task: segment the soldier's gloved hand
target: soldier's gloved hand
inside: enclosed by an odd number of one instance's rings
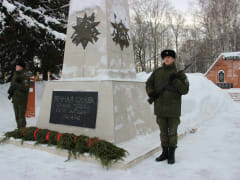
[[[152,91],[148,94],[150,98],[151,97],[155,97],[156,95],[156,91],[152,90],[154,91]]]
[[[177,79],[178,76],[177,73],[172,73],[171,75],[170,73],[169,80],[170,84],[171,83],[176,79]]]
[[[9,89],[8,92],[9,95],[13,94],[15,89],[14,88],[13,84]]]
[[[169,76],[170,81],[172,81],[176,79],[177,77],[177,73],[174,73],[170,74],[170,78]]]
[[[11,94],[12,92],[12,88],[10,88],[9,87],[8,94]]]

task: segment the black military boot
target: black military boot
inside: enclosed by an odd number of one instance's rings
[[[155,159],[157,162],[166,160],[167,158],[168,160],[168,147],[162,147],[162,151],[163,150],[161,155]]]
[[[169,147],[168,156],[168,164],[174,164],[175,162],[175,151],[176,147]]]

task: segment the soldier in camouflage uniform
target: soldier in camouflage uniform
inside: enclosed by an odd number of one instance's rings
[[[180,73],[180,75],[176,74],[177,70],[175,65],[176,53],[172,50],[165,50],[160,54],[164,62],[163,66],[157,69],[153,72],[149,78],[146,83],[146,91],[149,97],[151,97],[156,93],[157,89],[161,88],[164,83],[168,82],[168,86],[161,91],[161,93],[157,96],[158,98],[154,102],[154,112],[157,117],[157,123],[160,128],[160,136],[161,144],[163,151],[161,155],[155,161],[162,161],[168,159],[169,164],[175,164],[175,150],[177,146],[177,142],[178,138],[177,131],[178,125],[180,124],[181,106],[181,96],[187,94],[189,89],[189,83],[187,78],[184,73]]]
[[[28,100],[29,86],[29,78],[24,70],[25,66],[24,62],[17,62],[16,67],[16,71],[14,74],[12,78],[10,87],[8,91],[9,95],[8,97],[10,101],[12,99],[15,115],[17,126],[17,128],[21,128],[26,127],[26,123],[25,114]]]

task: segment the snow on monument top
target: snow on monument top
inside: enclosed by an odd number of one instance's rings
[[[89,0],[85,1],[77,0],[71,0],[70,4],[70,8],[69,13],[70,16],[77,12],[82,11],[87,8],[92,8],[99,7],[103,9],[104,11],[105,7],[105,0]]]
[[[93,8],[100,7],[104,12],[106,8],[106,0],[91,0],[85,1],[75,0],[71,0],[70,5],[69,16],[73,15],[73,14],[88,8]],[[112,0],[111,2],[112,4],[110,9],[111,13],[110,12],[109,20],[110,22],[114,22],[115,20],[113,14],[117,14],[116,20],[118,23],[122,20],[124,24],[127,28],[129,28],[129,24],[127,19],[126,18],[128,14],[127,9],[126,9],[121,5],[124,4],[124,0]]]
[[[111,12],[109,17],[109,21],[112,22],[116,21],[118,24],[121,20],[122,22],[126,27],[126,28],[130,28],[129,27],[128,19],[127,19],[129,12],[128,14],[128,9],[124,8],[123,3],[124,5],[124,1],[122,0],[116,0],[112,2]],[[116,14],[116,20],[113,15]],[[127,3],[126,5],[128,5]]]

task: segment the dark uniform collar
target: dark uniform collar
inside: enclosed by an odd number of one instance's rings
[[[168,66],[164,63],[163,64],[163,68],[166,69],[170,70],[171,69],[177,69],[175,63],[172,64]]]
[[[21,71],[16,71],[16,74],[23,74],[24,72],[24,70],[19,70]]]

